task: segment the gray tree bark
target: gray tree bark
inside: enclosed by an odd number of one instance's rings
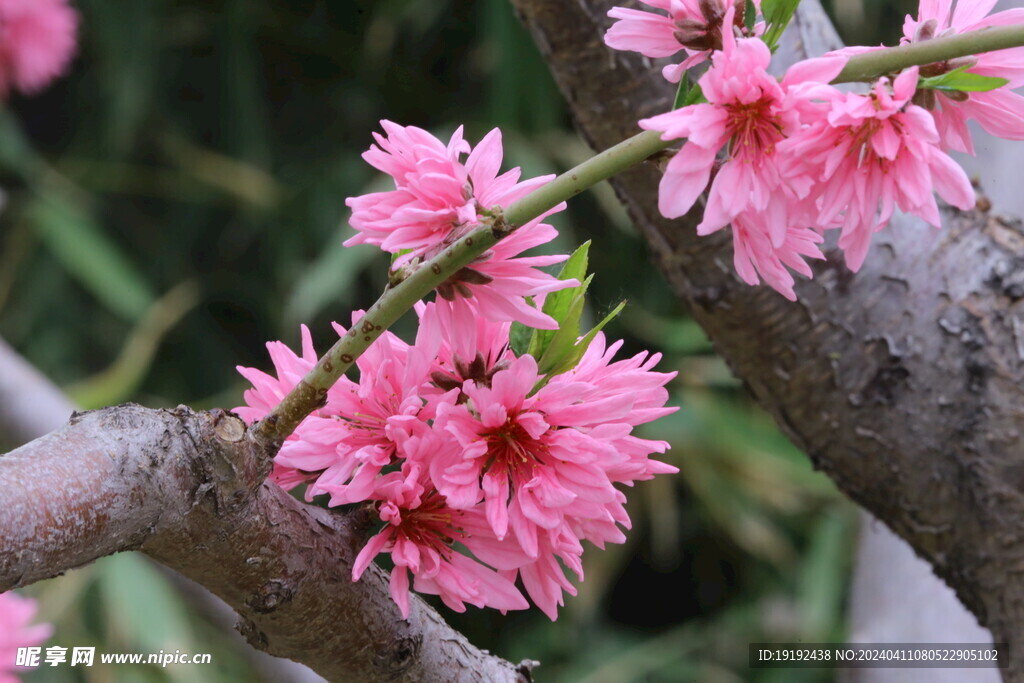
[[[389,596],[386,573],[372,565],[359,583],[351,580],[351,565],[366,533],[359,515],[336,514],[300,503],[266,480],[271,456],[252,439],[240,419],[222,411],[198,414],[183,406],[171,411],[128,405],[73,415],[68,426],[0,456],[0,592],[26,585],[119,551],[139,550],[206,587],[236,610],[243,620],[242,631],[252,645],[271,654],[300,661],[331,681],[528,681],[530,662],[516,666],[475,648],[419,598],[412,600],[410,618],[404,621]]]
[[[0,339],[0,450],[16,447],[59,429],[66,423],[76,408],[58,387],[12,349],[4,340]],[[233,635],[253,668],[267,680],[277,683],[315,683],[324,680],[305,666],[289,660],[277,658],[250,647],[235,630],[238,617],[228,605],[199,585],[160,565],[156,565],[191,604],[212,622]]]
[[[902,215],[877,237],[865,267],[854,277],[835,255],[816,270],[816,279],[798,284],[799,303],[791,303],[766,288],[748,288],[734,276],[728,235],[697,238],[694,216],[671,222],[657,213],[658,171],[653,164],[620,175],[612,184],[647,241],[663,274],[738,376],[796,444],[853,499],[905,538],[999,641],[1010,642],[1010,680],[1024,680],[1024,543],[1024,468],[1021,417],[1024,412],[1024,273],[1020,256],[1024,240],[1020,222],[984,213],[945,211],[945,228],[940,232]],[[636,120],[669,109],[673,92],[649,61],[637,55],[607,50],[602,41],[612,0],[512,0],[570,105],[580,132],[598,150],[637,133]],[[786,60],[819,54],[832,47],[834,32],[819,6],[805,0],[781,54]]]

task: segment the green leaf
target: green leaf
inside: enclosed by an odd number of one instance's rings
[[[625,307],[626,301],[621,302],[610,312],[593,328],[576,343],[571,353],[563,364],[556,369],[555,374],[559,374],[567,371],[576,366],[589,347],[596,335],[610,322],[620,314]]]
[[[586,285],[553,292],[547,295],[542,311],[553,318],[558,323],[560,328],[564,327],[563,322],[568,314],[575,298],[586,291]],[[588,255],[591,242],[587,240],[569,257],[558,276],[561,281],[573,279],[583,282],[587,272],[588,264]],[[534,334],[527,352],[535,358],[539,360],[544,354],[559,330],[537,330]]]
[[[757,10],[752,0],[745,0],[744,19],[745,26],[748,32],[752,32],[756,23]]]
[[[403,249],[396,253],[392,254],[390,259],[390,263],[393,264],[401,257],[410,253],[414,250],[410,249]]]
[[[1009,81],[1003,78],[985,76],[967,71],[965,66],[937,76],[919,79],[918,88],[934,89],[943,91],[984,92],[993,90],[1007,85]]]
[[[154,302],[155,297],[147,281],[133,263],[87,214],[71,203],[58,199],[51,194],[46,198],[40,198],[28,208],[29,223],[61,264],[110,310],[128,320],[135,321],[141,318]]]
[[[545,376],[536,384],[531,393],[534,393],[548,383],[552,377],[567,372],[577,366],[583,356],[598,333],[625,308],[626,302],[622,301],[592,329],[585,335],[573,343],[565,344],[562,339],[558,339],[549,349],[550,358],[545,358],[542,363],[538,364]]]
[[[551,338],[540,356],[534,356],[537,360],[540,373],[547,374],[560,365],[565,356],[569,353],[579,336],[579,326],[586,300],[585,293],[594,276],[590,274],[580,287],[570,291],[576,292],[573,297],[558,330],[553,330]]]
[[[762,0],[761,9],[768,27],[764,36],[765,43],[774,51],[779,39],[792,18],[800,0]]]
[[[690,94],[690,81],[685,71],[681,77],[673,105],[673,109],[678,109],[686,105],[686,102]]]
[[[700,84],[695,84],[690,89],[683,106],[689,106],[694,104],[706,102]]]
[[[515,356],[519,357],[527,353],[530,346],[537,331],[519,322],[513,322],[510,331],[510,347]],[[528,303],[533,304],[529,297],[527,297]]]

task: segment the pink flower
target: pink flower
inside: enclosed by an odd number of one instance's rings
[[[967,121],[974,119],[988,132],[1004,139],[1024,140],[1024,98],[1010,91],[1024,84],[1024,46],[924,66],[920,70],[922,76],[936,76],[966,65],[970,73],[1007,79],[1009,83],[1003,87],[984,92],[959,92],[949,93],[932,90],[921,90],[914,100],[931,111],[943,146],[958,151],[975,153]],[[905,20],[903,44],[991,27],[1024,23],[1024,8],[1015,8],[988,16],[997,0],[960,0],[952,12],[952,0],[922,0],[916,20],[908,15]]]
[[[354,210],[350,222],[358,233],[344,244],[374,244],[391,253],[400,255],[393,266],[398,267],[417,258],[430,258],[482,222],[482,212],[509,205],[550,181],[553,175],[519,182],[519,168],[498,175],[503,155],[500,130],[494,129],[472,150],[458,129],[447,146],[422,129],[381,121],[388,137],[374,134],[378,143],[362,156],[368,163],[393,177],[396,189],[347,199],[346,204]],[[533,327],[555,329],[555,321],[526,303],[523,298],[577,285],[576,281],[561,281],[535,268],[565,261],[565,256],[518,257],[522,252],[551,241],[558,232],[541,220],[565,207],[564,203],[521,227],[437,289],[446,300],[469,299],[476,313],[494,320],[516,320]],[[468,153],[468,157],[463,164],[461,157]]]
[[[285,442],[276,457],[272,479],[286,489],[308,482],[307,499],[323,493],[332,493],[332,505],[363,501],[369,496],[382,469],[396,462],[396,440],[426,427],[418,416],[424,404],[417,390],[427,379],[429,360],[389,332],[385,332],[356,362],[360,372],[358,383],[343,376],[328,392],[325,405],[306,418]],[[315,364],[317,358],[307,329],[303,326],[303,357],[298,357],[281,342],[268,343],[277,373],[276,379],[254,369],[239,367],[239,372],[253,383],[254,388],[245,392],[246,406],[234,409],[248,423],[267,414]],[[335,329],[341,337],[346,329],[335,323]],[[355,312],[352,318],[357,321],[361,313]]]
[[[536,361],[528,354],[509,361],[507,367],[492,374],[487,385],[465,380],[461,390],[469,399],[464,403],[439,405],[434,429],[449,432],[461,448],[430,458],[430,479],[454,509],[474,509],[482,504],[489,526],[499,541],[512,537],[531,562],[521,570],[529,595],[554,619],[556,601],[551,599],[568,585],[549,552],[555,547],[568,567],[581,551],[579,540],[586,538],[600,544],[624,539],[615,524],[629,525],[623,505],[626,497],[612,485],[651,478],[655,473],[677,471],[673,467],[648,459],[651,452],[663,452],[668,444],[639,439],[631,434],[633,427],[675,410],[663,407],[668,395],[663,386],[674,374],[650,372],[658,356],[645,362],[646,354],[618,363],[609,362],[620,345],[606,351],[600,334],[575,371],[556,376],[531,396],[539,378]]]
[[[675,218],[687,213],[708,184],[717,153],[728,145],[729,155],[717,174],[709,192],[703,220],[697,228],[698,234],[705,235],[720,229],[746,210],[765,211],[771,201],[777,203],[780,210],[801,197],[783,182],[778,166],[777,146],[788,135],[799,129],[801,109],[810,106],[803,101],[815,96],[844,66],[845,58],[831,57],[802,62],[792,67],[781,83],[766,71],[772,56],[768,48],[760,39],[733,40],[729,35],[721,51],[712,57],[712,66],[699,82],[708,103],[697,104],[639,121],[642,128],[661,131],[663,140],[687,138],[687,142],[669,163],[659,186],[659,209],[666,217]],[[772,243],[778,246],[784,241],[788,220],[784,219],[772,225]],[[790,198],[779,197],[779,191],[791,194]]]
[[[804,258],[825,260],[819,246],[824,240],[818,232],[799,223],[788,225],[782,245],[775,246],[769,238],[770,228],[765,225],[765,214],[746,212],[733,219],[732,230],[734,249],[734,266],[741,279],[752,286],[760,283],[759,275],[770,286],[791,301],[797,301],[794,289],[795,281],[788,269],[792,269],[808,278],[814,275]]]
[[[732,223],[735,267],[743,279],[752,285],[760,281],[758,275],[788,298],[794,299],[793,279],[786,266],[809,277],[813,274],[803,258],[823,258],[816,245],[822,240],[808,229],[813,216],[810,193],[814,182],[782,171],[789,165],[779,152],[782,141],[802,128],[805,119],[821,115],[821,101],[834,91],[828,84],[844,66],[847,58],[835,56],[801,62],[791,68],[781,82],[766,72],[772,53],[760,39],[734,40],[731,35],[725,37],[722,51],[713,55],[711,67],[699,82],[708,103],[689,106],[640,121],[641,128],[661,131],[665,140],[684,138],[688,140],[668,164],[659,187],[659,209],[665,217],[676,218],[688,212],[709,183],[719,151],[726,147],[728,154],[711,184],[702,221],[696,231],[705,236]]]
[[[557,234],[555,227],[532,221],[503,239],[479,258],[437,289],[439,296],[460,306],[468,307],[473,314],[495,322],[516,321],[537,329],[557,329],[556,321],[525,301],[525,297],[534,297],[580,284],[576,279],[560,280],[536,268],[566,261],[567,255],[544,255],[514,258],[524,251],[551,241]]]
[[[17,683],[18,677],[14,675],[17,649],[27,647],[39,647],[52,635],[53,627],[48,624],[29,625],[37,613],[36,601],[22,597],[12,592],[0,594],[0,683]]]
[[[890,87],[888,79],[880,80],[869,95],[835,93],[826,115],[780,145],[781,151],[818,181],[819,211],[817,224],[827,226],[837,220],[843,226],[838,246],[846,251],[846,262],[853,272],[862,266],[872,234],[887,224],[897,206],[939,227],[941,221],[933,190],[954,206],[967,211],[975,205],[975,194],[964,171],[938,147],[939,137],[932,118],[925,109],[909,103],[916,90],[918,71],[915,67],[902,73]]]
[[[253,385],[244,392],[245,405],[233,409],[248,424],[266,416],[312,368],[318,360],[308,328],[304,324],[301,328],[301,356],[297,355],[281,341],[268,342],[267,347],[276,372],[276,378],[254,368],[237,367],[238,372]],[[298,427],[285,441],[276,458],[271,479],[287,490],[315,478],[319,472],[333,464],[334,458],[324,446],[316,447],[323,439],[318,439],[320,421],[328,414],[321,408],[315,411],[301,423]],[[288,466],[282,463],[301,462],[301,467]]]
[[[741,0],[731,4],[726,0],[642,0],[646,5],[667,12],[667,16],[660,13],[615,7],[607,15],[618,20],[607,31],[604,38],[606,44],[613,49],[638,52],[650,58],[670,57],[684,49],[688,56],[679,64],[666,66],[663,70],[664,77],[671,82],[678,83],[684,72],[709,58],[714,50],[722,50],[724,35],[732,36],[734,31],[746,34],[744,18],[745,3]],[[764,23],[758,23],[752,35],[763,33]],[[731,6],[734,13],[726,18]],[[755,1],[755,8],[761,4]]]
[[[554,619],[565,592],[576,593],[562,567],[582,578],[582,540],[599,545],[622,542],[630,522],[618,484],[628,485],[677,469],[650,457],[667,450],[668,444],[635,436],[634,428],[672,412],[665,387],[675,374],[653,371],[661,356],[643,353],[615,361],[621,342],[607,346],[603,334],[598,333],[574,369],[543,379],[532,356],[516,357],[510,348],[510,323],[491,321],[462,305],[441,300],[417,306],[421,326],[412,347],[387,333],[358,359],[359,381],[344,378],[328,392],[324,405],[302,422],[276,458],[274,478],[285,487],[307,482],[307,496],[331,494],[330,506],[370,502],[386,526],[362,549],[352,571],[357,579],[377,554],[389,551],[396,567],[391,577],[392,596],[407,617],[409,588],[438,595],[453,609],[462,610],[465,603],[505,610],[528,606],[514,586],[518,577],[535,603]],[[300,357],[278,342],[269,345],[278,377],[250,369],[239,369],[253,384],[239,413],[247,420],[258,419],[268,412],[317,360],[306,328]]]
[[[465,382],[472,380],[479,385],[489,386],[494,373],[506,369],[515,357],[509,347],[510,322],[493,322],[477,314],[469,307],[461,306],[440,299],[435,302],[417,305],[417,313],[421,316],[417,345],[436,356],[430,372],[431,382],[422,388],[421,393],[429,401],[435,398],[449,399],[447,392],[458,389],[457,402],[463,403],[469,398],[462,391]]]
[[[39,91],[65,71],[76,48],[77,13],[63,0],[0,0],[0,97],[4,97],[15,88],[26,94],[32,94]]]
[[[373,134],[379,146],[372,146],[362,156],[371,166],[393,177],[397,189],[347,199],[346,204],[353,210],[350,222],[358,233],[344,243],[347,247],[356,244],[375,244],[391,254],[410,249],[411,254],[405,260],[421,255],[450,237],[456,227],[475,223],[477,219],[477,206],[468,168],[458,159],[472,149],[462,136],[462,127],[458,128],[447,146],[426,131],[413,126],[405,127],[385,120],[380,123],[388,135]],[[482,145],[472,157],[475,166],[492,156],[486,146]]]
[[[437,456],[438,452],[455,448],[450,440],[428,432],[421,437],[408,439],[403,444],[407,457],[401,473],[395,472],[380,478],[373,496],[380,501],[379,516],[387,524],[382,531],[370,539],[354,561],[352,573],[353,580],[358,580],[376,555],[382,552],[389,552],[395,566],[390,579],[391,593],[404,618],[409,616],[409,573],[414,577],[413,587],[421,593],[436,594],[453,610],[463,612],[466,602],[481,607],[489,606],[502,611],[524,609],[529,606],[511,580],[477,560],[455,551],[451,545],[459,542],[506,571],[527,561],[513,544],[500,544],[483,520],[480,509],[455,510],[422,476],[423,462]]]

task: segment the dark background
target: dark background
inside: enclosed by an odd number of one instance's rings
[[[560,172],[586,157],[555,86],[507,4],[500,0],[220,0],[81,0],[81,49],[69,75],[35,98],[13,97],[0,111],[0,334],[87,408],[131,400],[154,406],[234,407],[245,385],[234,366],[270,367],[263,343],[274,338],[296,345],[300,321],[309,324],[320,351],[331,343],[330,323],[372,303],[385,281],[388,258],[370,247],[348,249],[345,198],[381,188],[384,180],[360,159],[382,117],[427,128],[445,139],[461,123],[473,144],[495,125],[504,129],[506,167],[522,165],[526,176]],[[634,528],[626,545],[585,554],[587,577],[554,624],[537,611],[506,616],[473,609],[463,616],[441,611],[476,644],[510,659],[539,658],[541,681],[831,680],[830,674],[812,671],[748,671],[747,642],[841,639],[856,517],[825,477],[816,473],[754,405],[650,266],[645,248],[606,185],[582,196],[553,221],[562,233],[560,252],[592,239],[594,317],[626,298],[630,305],[608,336],[626,339],[625,352],[656,349],[666,354],[660,368],[680,371],[671,388],[679,412],[646,429],[643,435],[670,440],[681,474],[642,484],[629,493]],[[208,667],[53,669],[36,671],[28,680],[251,680],[241,653],[140,557],[124,554],[33,588],[61,646],[96,645],[103,652],[211,651],[215,664]],[[832,9],[848,42],[896,42],[908,4],[838,0]]]

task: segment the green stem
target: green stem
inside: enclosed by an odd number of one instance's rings
[[[389,288],[363,316],[322,358],[268,416],[252,427],[255,436],[269,446],[278,447],[306,416],[323,404],[328,390],[375,340],[417,302],[511,232],[592,186],[647,159],[675,142],[661,140],[659,131],[644,131],[596,155],[525,197],[473,230],[433,258],[423,263],[403,281]],[[868,80],[912,66],[928,64],[964,56],[1024,45],[1024,25],[992,28],[877,51],[852,57],[834,83]]]
[[[868,81],[883,75],[894,73],[911,66],[924,65],[977,54],[1024,45],[1024,24],[985,28],[980,30],[883,49],[851,57],[846,67],[832,83],[841,83],[857,81]]]

